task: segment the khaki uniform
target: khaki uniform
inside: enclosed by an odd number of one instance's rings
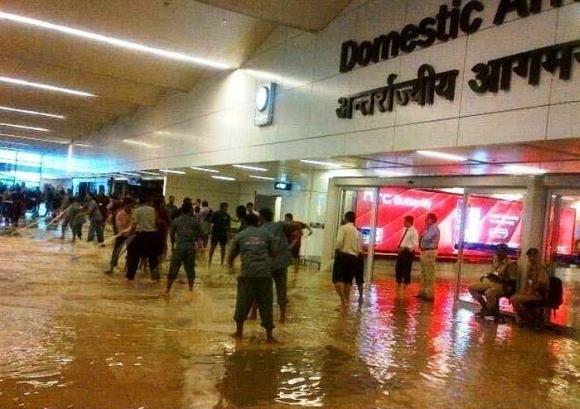
[[[529,321],[533,318],[532,314],[532,310],[526,307],[525,303],[529,301],[540,301],[546,298],[549,287],[549,276],[546,267],[541,264],[528,266],[527,283],[522,293],[512,296],[510,299],[514,309],[520,319],[524,322]]]
[[[484,278],[481,282],[473,284],[469,287],[469,291],[474,299],[480,303],[483,308],[498,308],[499,299],[510,290],[505,284],[512,280],[517,280],[518,271],[517,268],[517,263],[506,258],[500,261],[495,255],[492,264],[492,274],[497,275],[501,282],[497,282],[489,279],[490,278]]]

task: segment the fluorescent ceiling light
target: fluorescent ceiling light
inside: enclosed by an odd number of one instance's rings
[[[546,170],[539,168],[529,166],[513,164],[509,164],[511,165],[506,165],[504,166],[504,170],[510,173],[515,174],[524,174],[522,175],[529,174],[543,174],[547,172]]]
[[[157,145],[151,144],[144,142],[134,140],[130,139],[123,139],[122,142],[126,144],[135,145],[144,147],[152,149],[154,148],[158,148],[161,146]]]
[[[268,171],[268,169],[260,167],[251,166],[245,165],[233,165],[234,167],[242,169],[251,170],[255,171],[264,172]]]
[[[184,175],[186,174],[186,172],[177,170],[165,169],[159,169],[160,172],[173,174]]]
[[[312,160],[300,160],[300,162],[310,164],[325,166],[340,167],[342,167],[342,165],[337,163],[328,162]]]
[[[72,95],[88,97],[96,97],[96,95],[87,92],[71,89],[54,86],[46,84],[39,83],[13,78],[2,76],[0,76],[0,82],[23,86],[28,87],[36,88],[55,92],[59,92]]]
[[[452,161],[464,162],[468,160],[468,158],[462,156],[445,153],[433,151],[417,150],[416,153],[423,156],[441,159],[444,159]]]
[[[153,55],[173,60],[196,64],[213,68],[222,69],[227,69],[234,68],[225,64],[203,58],[193,56],[183,53],[166,50],[108,36],[48,22],[14,14],[0,11],[0,20],[3,19],[22,24],[59,32],[68,35],[79,37],[106,44],[116,47]]]
[[[62,144],[67,144],[71,143],[67,140],[57,139],[49,139],[37,138],[25,136],[14,135],[12,134],[0,133],[0,136],[2,136],[21,139],[38,141],[51,143]]]
[[[22,129],[35,131],[42,132],[51,132],[49,129],[37,127],[28,126],[15,124],[5,123],[0,123],[0,126],[9,127],[18,129]]]
[[[131,172],[117,172],[118,174],[128,176],[140,177],[141,175],[137,173]]]
[[[197,167],[192,166],[191,169],[203,172],[215,173],[219,173],[219,170],[211,169],[207,168]]]
[[[235,181],[236,179],[232,177],[220,176],[210,176],[214,179],[228,181]]]
[[[34,115],[47,117],[61,119],[65,119],[65,116],[60,115],[41,112],[35,111],[16,108],[4,106],[0,106],[0,110],[5,111],[19,113],[31,115]]]
[[[145,171],[135,171],[140,174],[156,176],[161,176],[158,173]]]
[[[94,145],[79,143],[74,143],[73,145],[77,147],[88,148],[94,147],[92,146]]]
[[[261,180],[270,181],[275,181],[275,178],[269,177],[260,176],[254,175],[249,175],[249,178]]]

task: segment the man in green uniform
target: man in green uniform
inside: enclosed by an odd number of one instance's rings
[[[241,254],[241,269],[238,279],[238,284],[236,304],[234,319],[236,321],[237,329],[234,337],[243,338],[243,326],[254,301],[258,304],[261,318],[261,324],[266,330],[267,342],[271,343],[276,342],[273,336],[273,294],[271,270],[272,266],[272,259],[275,255],[274,250],[274,237],[267,230],[258,228],[258,218],[254,214],[250,214],[246,217],[247,225],[246,229],[236,235],[232,242],[228,263],[229,267],[233,268],[234,259]]]
[[[186,273],[190,291],[193,291],[193,287],[195,278],[195,253],[194,244],[201,232],[201,228],[199,222],[193,217],[193,204],[190,202],[183,205],[180,216],[173,220],[170,226],[170,237],[173,248],[168,276],[167,287],[164,295],[169,296],[171,288],[179,272],[182,263]]]
[[[273,213],[271,209],[265,208],[259,211],[261,225],[261,229],[265,230],[272,234],[274,238],[274,247],[276,255],[272,261],[272,275],[276,289],[277,303],[280,310],[280,322],[283,323],[286,321],[286,306],[288,302],[287,297],[287,271],[291,258],[290,250],[284,229],[285,227],[285,222],[273,222]]]

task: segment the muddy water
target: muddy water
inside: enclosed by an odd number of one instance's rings
[[[454,309],[452,283],[438,283],[436,303],[423,303],[410,295],[398,297],[390,280],[379,279],[368,290],[361,309],[354,301],[346,316],[334,310],[336,300],[326,274],[304,270],[289,276],[290,322],[275,329],[281,343],[273,346],[266,345],[262,329],[253,321],[247,325],[245,340],[234,342],[232,316],[235,297],[235,278],[216,266],[209,272],[202,267],[194,294],[187,293],[185,284],[178,284],[170,301],[158,297],[160,289],[141,274],[134,285],[125,283],[120,272],[110,277],[103,274],[111,248],[98,249],[88,244],[61,244],[51,233],[40,233],[0,239],[0,408],[97,408],[101,409],[260,408],[309,407],[340,408],[555,408],[568,409],[580,407],[580,355],[578,339],[477,321],[469,309]]]

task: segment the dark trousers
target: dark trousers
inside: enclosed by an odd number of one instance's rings
[[[414,253],[407,249],[403,249],[398,253],[396,265],[395,269],[396,273],[396,282],[400,284],[401,283],[410,284],[411,280],[411,276],[412,266],[414,259]]]
[[[274,282],[276,290],[277,305],[283,306],[288,303],[287,294],[287,267],[278,269],[272,271],[272,275]]]
[[[188,281],[190,288],[193,287],[194,282],[195,278],[195,250],[192,248],[177,248],[173,250],[170,263],[170,267],[168,276],[168,280],[172,282],[177,278],[180,269],[182,264],[186,273]]]
[[[128,238],[125,236],[118,236],[115,240],[110,263],[112,269],[116,267],[117,267],[119,258],[122,248]]]
[[[79,224],[71,224],[71,227],[73,235],[73,240],[77,239],[75,238],[81,239],[82,237],[82,228],[83,224],[81,223],[77,223]]]
[[[243,323],[246,319],[254,302],[256,302],[260,311],[261,322],[261,326],[268,330],[275,328],[273,321],[273,289],[271,277],[238,277],[236,305],[234,320],[239,324]]]
[[[159,263],[158,244],[158,237],[157,232],[138,232],[127,248],[127,270],[126,277],[130,280],[134,280],[139,265],[140,259],[145,256],[148,260],[152,279],[158,279],[157,275],[159,274],[157,268]]]
[[[87,237],[88,242],[93,242],[94,238],[96,232],[97,240],[99,244],[104,242],[104,227],[101,221],[91,221],[90,224],[88,234],[88,239]]]

